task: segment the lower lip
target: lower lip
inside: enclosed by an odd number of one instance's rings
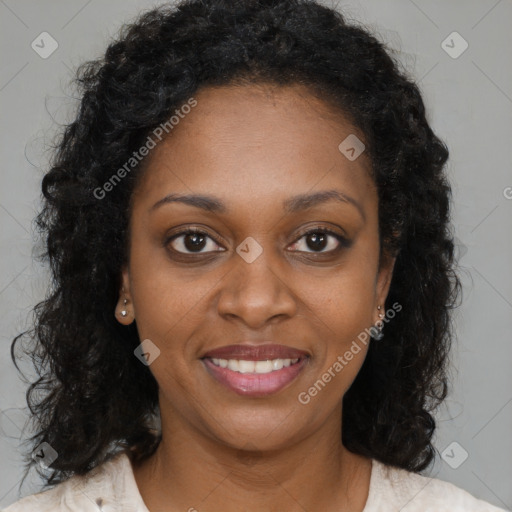
[[[264,374],[246,373],[241,373],[217,366],[210,359],[206,358],[202,360],[210,374],[218,381],[234,392],[244,396],[261,397],[276,393],[293,381],[303,369],[306,359],[305,357],[296,363],[287,367]]]

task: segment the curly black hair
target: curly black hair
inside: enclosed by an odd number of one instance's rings
[[[387,302],[401,304],[402,311],[386,326],[384,339],[370,345],[364,364],[344,398],[342,441],[348,450],[416,473],[426,468],[436,456],[431,440],[435,429],[434,411],[447,395],[449,350],[454,334],[450,310],[455,307],[461,286],[455,267],[454,245],[450,222],[451,189],[443,170],[449,151],[429,126],[420,90],[387,47],[362,26],[346,21],[341,13],[310,0],[186,0],[177,5],[166,4],[141,14],[135,22],[123,26],[117,39],[109,45],[103,58],[80,65],[75,79],[82,96],[75,120],[64,128],[42,183],[43,207],[35,221],[45,241],[44,258],[48,261],[53,279],[47,297],[34,308],[34,327],[14,338],[10,352],[18,370],[16,344],[23,339],[23,353],[29,356],[39,375],[27,390],[27,400],[36,429],[29,442],[33,448],[46,441],[59,453],[44,484],[56,484],[75,474],[84,474],[123,449],[136,461],[152,455],[162,437],[154,422],[158,414],[158,385],[147,366],[141,364],[132,352],[140,343],[136,324],[120,326],[113,314],[118,298],[122,265],[127,262],[131,196],[144,165],[139,164],[101,200],[96,192],[125,163],[154,129],[163,123],[200,88],[216,85],[301,85],[346,116],[363,133],[379,200],[379,231],[381,251],[397,257]],[[27,468],[35,463],[27,452]]]

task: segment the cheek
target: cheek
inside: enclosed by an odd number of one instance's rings
[[[365,359],[370,338],[366,331],[371,325],[371,307],[373,294],[358,284],[340,278],[340,282],[332,282],[331,297],[318,304],[319,308],[313,312],[319,321],[317,325],[322,326],[322,336],[324,343],[318,346],[317,358],[318,364],[317,377],[335,383],[329,386],[334,395],[343,394],[356,376]]]
[[[299,293],[313,314],[312,318],[316,317],[325,324],[325,328],[331,331],[332,335],[342,335],[342,341],[357,335],[360,330],[370,326],[373,320],[375,292],[376,263],[364,259],[355,254],[336,270],[322,276],[316,275],[307,275],[302,281]]]
[[[168,354],[175,356],[184,351],[185,342],[190,336],[194,325],[200,324],[200,317],[198,313],[208,289],[204,286],[200,285],[197,279],[187,278],[186,271],[178,271],[170,265],[165,250],[143,237],[134,236],[132,240],[132,247],[130,255],[130,289],[133,301],[134,312],[140,339],[150,339],[158,346],[163,355]]]
[[[365,255],[365,251],[356,251],[340,265],[336,271],[330,273],[329,277],[321,278],[317,275],[303,279],[300,295],[307,298],[305,312],[311,321],[315,323],[319,341],[316,347],[316,369],[312,387],[320,378],[328,389],[324,392],[323,384],[319,383],[312,391],[313,395],[321,388],[323,397],[331,396],[332,400],[338,400],[346,391],[357,375],[365,359],[370,341],[368,330],[374,319],[375,280],[377,268],[377,259],[371,256],[374,252],[368,250]]]
[[[150,339],[160,350],[159,357],[151,364],[150,369],[166,398],[176,405],[180,404],[185,409],[190,407],[190,402],[197,393],[191,364],[200,364],[195,358],[193,339],[195,330],[205,322],[204,310],[201,314],[205,292],[195,283],[183,283],[176,278],[176,274],[168,275],[168,271],[154,266],[146,266],[140,273],[134,272],[132,281],[135,315],[140,339]]]
[[[159,271],[157,267],[153,267],[133,277],[132,284],[135,314],[140,337],[150,338],[158,345],[170,349],[177,350],[182,343],[191,335],[195,325],[199,325],[204,319],[204,314],[200,313],[205,301],[208,289],[204,289],[196,282],[184,282],[176,278],[176,274],[166,275],[165,270]]]
[[[334,409],[350,387],[363,365],[368,349],[370,338],[367,330],[372,324],[373,280],[347,271],[338,274],[336,279],[330,279],[322,294],[311,288],[308,297],[308,317],[317,325],[317,339],[312,367],[313,371],[297,398],[300,404],[309,404],[318,419],[324,418],[327,411]]]

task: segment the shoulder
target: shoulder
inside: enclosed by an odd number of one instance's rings
[[[382,464],[374,459],[372,463],[372,476],[370,484],[370,492],[364,512],[399,510],[403,512],[504,512],[504,510],[478,499],[466,491],[448,482]]]
[[[142,503],[137,500],[139,497],[128,457],[124,452],[116,455],[83,476],[76,475],[52,488],[23,498],[4,509],[2,512],[95,512],[99,510],[108,511],[115,505],[119,507],[121,503],[126,503],[126,507],[121,507],[122,511],[144,512],[148,509],[142,508]]]

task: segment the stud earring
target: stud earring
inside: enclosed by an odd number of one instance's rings
[[[120,313],[122,317],[126,317],[128,314],[127,309],[126,311],[127,300],[126,298],[124,299],[123,308]]]

